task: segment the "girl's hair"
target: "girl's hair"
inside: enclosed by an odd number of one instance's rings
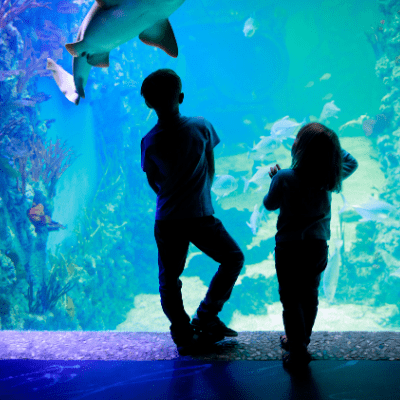
[[[180,77],[171,69],[159,69],[147,76],[144,80],[141,87],[141,94],[144,98],[152,107],[157,108],[161,106],[169,106],[177,102],[182,89],[182,85]]]
[[[295,142],[292,148],[292,163],[291,168],[299,173],[300,177],[310,185],[323,190],[333,191],[339,193],[342,188],[342,172],[343,160],[341,148],[338,136],[334,131],[319,123],[314,123],[305,124],[299,131]]]

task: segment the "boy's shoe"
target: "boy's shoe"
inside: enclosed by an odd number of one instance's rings
[[[224,339],[224,336],[220,335],[205,334],[199,333],[201,334],[194,333],[192,338],[190,338],[187,340],[176,343],[179,355],[183,356],[193,354],[198,354],[207,351],[207,347],[208,347],[215,343]]]
[[[223,335],[225,337],[234,337],[239,336],[237,332],[229,328],[216,316],[212,320],[208,321],[201,319],[196,315],[192,320],[191,324],[194,328],[196,333],[210,333],[214,335],[219,336]]]

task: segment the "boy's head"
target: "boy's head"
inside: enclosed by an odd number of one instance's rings
[[[148,107],[154,108],[156,112],[170,112],[179,107],[183,100],[182,85],[180,77],[171,69],[159,69],[146,77],[143,82],[141,88],[141,95],[143,96]]]

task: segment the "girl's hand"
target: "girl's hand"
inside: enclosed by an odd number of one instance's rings
[[[279,171],[277,170],[281,170],[280,166],[277,163],[275,167],[271,167],[270,170],[269,175],[271,178]]]

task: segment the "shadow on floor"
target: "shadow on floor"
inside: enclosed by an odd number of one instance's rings
[[[70,400],[87,399],[116,399],[121,400],[144,399],[149,400],[153,399],[196,400],[227,399],[253,400],[260,399],[290,399],[391,400],[400,399],[400,361],[312,361],[303,374],[291,374],[284,370],[281,361],[217,361],[209,362],[192,360],[156,361],[102,361],[74,360],[70,361],[28,360],[0,360],[0,400],[27,400],[66,399]]]

